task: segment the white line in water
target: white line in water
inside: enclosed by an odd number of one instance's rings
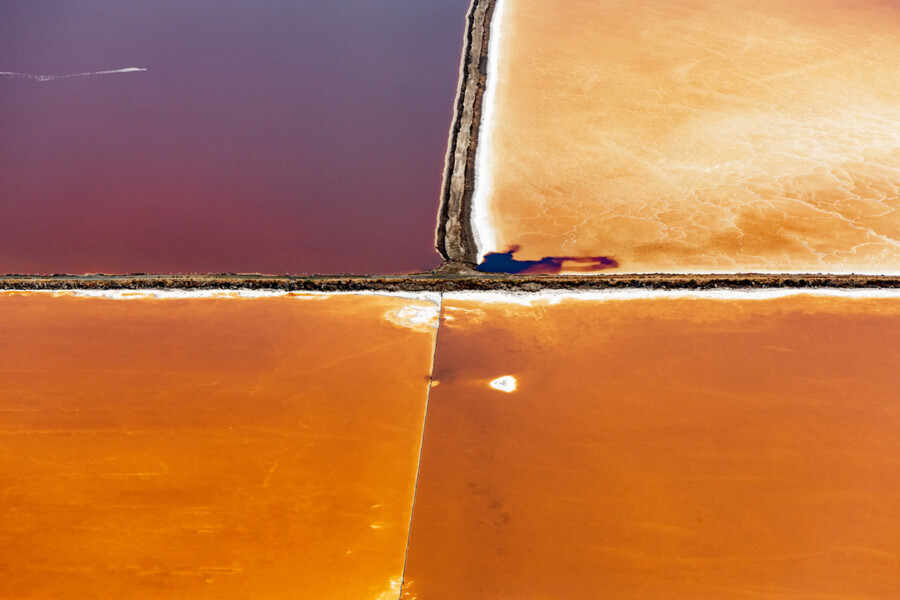
[[[183,290],[161,289],[125,289],[103,290],[70,289],[66,290],[43,290],[11,289],[9,290],[0,290],[0,295],[18,295],[41,294],[64,297],[100,298],[114,300],[175,300],[209,298],[224,299],[249,299],[291,297],[301,300],[325,299],[338,296],[379,296],[400,298],[412,301],[430,302],[435,305],[440,305],[440,292],[412,292],[377,290],[364,290],[329,292],[315,291],[247,290],[207,289]]]
[[[145,72],[149,69],[143,68],[130,67],[120,69],[99,71],[95,72],[69,74],[63,75],[39,75],[23,73],[9,72],[0,72],[0,75],[18,78],[27,79],[43,82],[61,79],[89,76],[123,73],[141,72]]]
[[[590,301],[614,301],[644,299],[686,299],[733,300],[764,300],[803,295],[817,297],[887,299],[900,300],[900,290],[890,289],[771,288],[745,290],[725,289],[711,290],[664,290],[622,289],[581,291],[571,290],[545,290],[533,292],[485,291],[465,291],[445,292],[443,297],[445,302],[457,300],[473,300],[483,303],[505,303],[530,306],[535,303],[556,304],[567,300]]]
[[[495,116],[502,32],[502,19],[506,3],[505,0],[497,0],[491,20],[485,93],[482,102],[482,118],[479,127],[479,139],[476,151],[476,169],[472,201],[471,224],[477,252],[477,262],[481,263],[486,253],[501,250],[496,247],[495,233],[491,226],[489,200],[492,190],[491,168],[492,148],[495,124]]]

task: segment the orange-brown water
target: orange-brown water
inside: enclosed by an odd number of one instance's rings
[[[679,298],[537,302],[530,306],[445,298],[442,326],[414,513],[404,595],[406,600],[621,599],[719,600],[772,599],[893,599],[900,594],[900,401],[896,380],[900,362],[900,299],[794,296],[761,300],[727,300]]]
[[[342,600],[395,598],[403,566],[435,329],[411,323],[407,317],[437,308],[429,302],[374,296],[342,296],[307,298],[121,300],[0,293],[0,598],[258,599],[313,598]]]
[[[557,256],[609,257],[621,272],[761,271],[900,272],[900,8],[898,2],[885,0],[636,0],[499,0],[495,72],[489,74],[489,93],[474,210],[484,253],[521,246],[517,259],[532,260]]]

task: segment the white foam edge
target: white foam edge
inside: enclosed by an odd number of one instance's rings
[[[748,290],[717,289],[713,290],[599,290],[583,291],[561,290],[544,290],[536,292],[469,291],[446,291],[443,296],[445,304],[457,300],[475,300],[481,303],[503,303],[529,306],[536,303],[555,304],[568,300],[589,301],[613,301],[647,299],[697,299],[720,300],[765,300],[797,296],[833,297],[838,298],[879,298],[900,300],[900,290],[882,289],[844,289],[822,288],[790,289],[776,288],[763,288]]]
[[[80,289],[48,290],[10,289],[0,291],[0,297],[4,294],[40,294],[116,300],[153,299],[165,300],[211,298],[224,299],[235,298],[251,299],[262,298],[291,297],[298,300],[309,299],[325,299],[336,296],[377,296],[397,298],[415,301],[428,302],[441,306],[441,292],[398,292],[375,290],[341,291],[335,292],[311,291],[253,290],[235,290],[219,289],[185,290],[152,289],[142,290],[121,289],[115,290],[86,290]]]
[[[493,189],[492,184],[490,158],[492,154],[493,139],[496,122],[495,118],[497,89],[495,78],[499,72],[500,53],[502,34],[502,23],[507,0],[497,0],[491,22],[485,90],[482,102],[482,115],[479,127],[479,140],[476,150],[474,185],[470,220],[477,253],[477,262],[481,263],[486,253],[497,251],[495,233],[491,225],[489,205],[489,197]]]

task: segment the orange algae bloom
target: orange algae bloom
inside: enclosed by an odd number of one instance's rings
[[[155,299],[143,297],[120,300],[65,295],[0,293],[0,578],[0,598],[131,598],[378,599],[399,593],[435,332],[423,317],[438,311],[430,301],[374,296]]]

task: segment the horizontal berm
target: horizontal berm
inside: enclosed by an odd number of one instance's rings
[[[452,275],[427,273],[402,276],[321,276],[305,277],[246,275],[110,275],[10,276],[0,277],[0,290],[214,290],[263,290],[297,292],[345,292],[376,291],[380,292],[457,291],[471,290],[525,292],[557,290],[652,289],[660,290],[785,288],[790,289],[829,288],[900,289],[900,276],[824,275],[820,274],[798,275],[745,274],[739,275],[586,275],[577,276],[464,274]]]

